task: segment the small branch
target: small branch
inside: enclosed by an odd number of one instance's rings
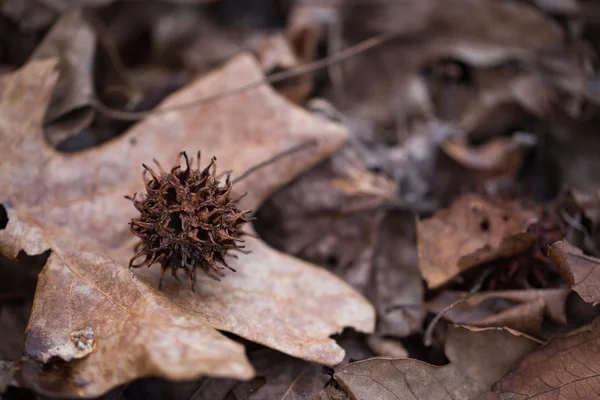
[[[490,276],[494,269],[493,267],[490,267],[481,274],[477,281],[471,289],[468,294],[455,301],[446,307],[435,316],[426,329],[424,336],[424,345],[428,347],[432,345],[432,338],[433,330],[441,318],[450,310],[456,306],[466,301],[478,292],[481,288],[486,279]]]
[[[299,76],[311,73],[324,68],[334,65],[368,50],[381,45],[395,36],[394,34],[381,34],[365,40],[353,46],[347,48],[331,56],[298,66],[287,71],[278,72],[261,79],[231,90],[170,107],[138,112],[130,112],[111,108],[105,105],[97,98],[93,98],[90,102],[95,109],[97,111],[115,119],[130,121],[135,121],[153,115],[192,108],[217,101],[245,91],[259,87],[265,84],[271,84],[281,82]]]

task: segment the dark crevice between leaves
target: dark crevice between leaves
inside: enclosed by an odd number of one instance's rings
[[[4,205],[0,204],[0,230],[1,230],[5,229],[8,224],[9,219],[6,207]]]
[[[412,335],[399,339],[405,349],[407,350],[409,358],[417,359],[433,365],[442,366],[448,364],[449,362],[445,355],[442,345],[437,345],[438,340],[434,341],[434,345],[429,347],[425,346],[423,342],[423,336],[420,332]],[[424,328],[427,327],[433,318],[433,315],[429,315],[424,321]],[[445,333],[447,325],[447,323],[443,322],[438,325],[443,328],[441,332]]]
[[[19,302],[25,301],[33,299],[34,294],[37,283],[38,275],[46,263],[51,253],[51,249],[40,254],[31,256],[27,255],[24,251],[20,251],[16,259],[12,259],[0,254],[0,304]]]
[[[66,362],[58,358],[52,358],[45,364],[40,361],[26,358],[21,361],[21,363],[16,378],[20,386],[25,387],[43,396],[56,396],[56,393],[65,393],[75,390],[81,386],[81,382],[74,382],[72,375],[72,371],[75,366],[83,360],[75,360]],[[35,379],[30,377],[35,375]]]

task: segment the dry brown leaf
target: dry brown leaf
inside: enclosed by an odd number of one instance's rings
[[[523,156],[520,147],[515,141],[510,138],[504,137],[497,137],[476,148],[469,146],[466,142],[450,141],[443,144],[442,149],[452,158],[464,166],[475,170],[500,173],[516,173],[522,164]]]
[[[405,358],[392,359],[374,358],[350,364],[337,371],[334,377],[354,400],[401,400],[418,399],[429,400],[433,399],[464,400],[477,399],[490,388],[493,383],[516,366],[524,356],[537,347],[537,343],[529,337],[507,329],[482,329],[459,327],[450,327],[445,349],[450,364],[441,367],[428,364],[418,360]]]
[[[549,247],[549,255],[552,260],[557,266],[564,280],[587,302],[596,305],[600,302],[600,260],[594,257],[587,256],[578,248],[565,241],[560,241],[553,244]]]
[[[600,227],[600,192],[586,191],[582,191],[575,189],[567,189],[559,199],[559,213],[565,225],[565,229],[564,240],[573,245],[581,249],[587,254],[596,255],[600,255],[600,243],[599,239]]]
[[[255,52],[263,67],[263,71],[267,74],[278,71],[284,71],[301,65],[301,61],[296,55],[289,42],[283,33],[269,33],[255,37]],[[277,90],[290,101],[300,104],[305,102],[313,89],[313,81],[312,76],[305,74],[276,84]]]
[[[419,271],[417,253],[414,245],[415,241],[414,218],[407,213],[400,213],[388,212],[380,225],[373,263],[372,286],[367,290],[367,295],[377,307],[378,316],[377,332],[383,335],[389,335],[399,337],[404,337],[420,331],[425,317],[423,302],[424,293],[421,275]]]
[[[44,143],[40,125],[56,79],[53,61],[34,62],[0,81],[0,144],[10,150],[0,170],[0,181],[6,187],[1,198],[8,213],[8,225],[0,233],[0,251],[13,258],[22,248],[28,255],[53,250],[41,277],[26,340],[25,357],[44,362],[55,354],[66,360],[78,358],[78,363],[69,363],[41,379],[40,364],[27,363],[23,369],[23,381],[38,392],[85,396],[98,395],[116,385],[141,376],[151,375],[174,379],[189,379],[204,374],[248,379],[253,371],[245,358],[243,347],[212,329],[225,330],[312,362],[334,365],[341,361],[345,353],[329,336],[349,325],[359,331],[372,332],[374,325],[374,309],[364,298],[326,271],[273,250],[259,240],[247,240],[252,253],[228,262],[239,271],[226,277],[221,284],[204,278],[198,280],[196,296],[172,280],[166,280],[164,292],[156,291],[158,268],[127,271],[135,240],[129,232],[128,222],[136,212],[123,195],[142,190],[141,163],[157,158],[163,165],[171,165],[180,150],[217,156],[221,169],[232,169],[237,174],[263,160],[309,140],[317,140],[317,145],[288,157],[249,176],[237,185],[238,192],[249,191],[239,206],[254,209],[277,188],[339,147],[345,139],[345,132],[339,125],[324,121],[286,102],[266,85],[204,106],[159,114],[132,127],[125,135],[91,151],[68,155],[58,153]],[[161,105],[166,108],[236,88],[263,78],[258,64],[248,55],[239,55],[221,69],[175,93]]]
[[[393,199],[398,189],[380,174],[370,173],[351,147],[345,147],[328,162],[320,165],[272,197],[264,206],[259,215],[266,227],[260,232],[267,242],[282,250],[328,268],[358,289],[375,304],[378,314],[378,333],[385,335],[407,336],[421,329],[424,316],[422,305],[422,288],[414,242],[414,219],[412,214],[404,213],[384,212],[378,207]]]
[[[526,290],[489,291],[475,294],[460,304],[453,307],[444,314],[444,318],[452,323],[469,325],[481,327],[506,327],[533,335],[540,335],[543,319],[545,315],[557,324],[565,325],[567,321],[566,316],[566,301],[570,292],[570,289],[531,289]],[[463,292],[445,291],[425,305],[428,311],[436,314],[442,311],[448,306],[468,294]]]
[[[540,51],[560,47],[565,37],[558,24],[538,9],[522,2],[504,2],[477,0],[464,0],[449,2],[437,0],[413,0],[402,2],[375,1],[367,6],[348,7],[348,35],[365,35],[365,29],[368,34],[393,33],[398,35],[397,43],[392,42],[386,46],[345,63],[347,90],[353,100],[347,109],[363,117],[371,119],[383,124],[410,118],[417,103],[433,112],[426,87],[417,77],[419,70],[427,65],[440,59],[456,59],[474,67],[489,67],[515,60],[529,66]],[[518,90],[524,86],[520,83],[509,87],[500,94],[490,93],[494,99],[517,102]],[[485,102],[488,110],[487,89],[474,93],[473,106]],[[527,97],[542,100],[536,91]]]
[[[370,335],[366,340],[366,342],[369,347],[378,357],[393,358],[403,358],[408,357],[408,352],[399,340],[392,338],[383,337],[376,334],[374,335]]]
[[[60,75],[44,118],[45,129],[49,142],[55,147],[64,140],[76,134],[91,123],[95,112],[89,105],[92,100],[94,91],[93,82],[93,66],[96,43],[96,37],[92,28],[83,16],[81,10],[76,10],[61,16],[33,53],[31,59],[36,60],[54,57],[58,58],[58,67]]]
[[[535,239],[533,235],[526,232],[528,225],[535,221],[535,214],[531,211],[493,204],[473,194],[462,195],[450,208],[438,211],[431,218],[417,221],[417,243],[421,271],[430,288],[436,288],[444,284],[463,271],[470,268],[495,259],[515,255],[532,245]]]
[[[291,7],[286,35],[292,48],[300,63],[309,63],[318,58],[319,46],[327,37],[327,46],[328,56],[341,51],[341,20],[339,10],[339,6],[336,2],[322,3],[297,2]],[[288,97],[300,103],[306,101],[315,85],[315,73],[309,73],[298,77],[290,83],[286,83],[283,88]],[[340,65],[333,65],[328,68],[330,78],[334,86],[338,86],[342,78]]]
[[[600,319],[597,318],[592,324],[565,335],[556,337],[524,358],[517,369],[507,375],[494,385],[492,391],[485,398],[489,400],[509,399],[514,400],[534,399],[539,400],[570,399],[596,399],[600,397]]]

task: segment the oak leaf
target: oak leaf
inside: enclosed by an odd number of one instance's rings
[[[593,323],[563,336],[556,337],[524,358],[517,369],[507,375],[493,386],[492,392],[487,395],[486,399],[490,400],[503,399],[519,400],[528,399],[544,400],[563,399],[595,399],[600,397],[600,319],[596,318]]]
[[[437,400],[463,400],[478,399],[480,395],[488,391],[492,384],[516,366],[524,356],[537,347],[538,343],[526,336],[507,329],[482,329],[451,326],[446,344],[446,354],[451,363],[444,366],[434,366],[415,359],[405,358],[390,359],[374,358],[346,365],[335,373],[334,377],[346,391],[352,399],[359,400],[406,400],[410,399]]]
[[[535,221],[535,214],[527,210],[517,209],[494,204],[474,194],[465,194],[455,201],[450,208],[438,211],[431,218],[417,221],[417,243],[421,273],[431,289],[441,286],[466,269],[503,257],[508,257],[519,253],[533,244],[535,237],[526,231],[529,224]]]
[[[73,154],[61,154],[45,144],[40,126],[57,78],[54,60],[35,61],[0,80],[0,143],[6,151],[0,170],[0,203],[7,213],[8,223],[0,232],[0,252],[14,258],[21,250],[30,255],[52,250],[41,275],[27,332],[21,378],[24,385],[42,393],[65,396],[97,396],[124,382],[150,375],[174,380],[191,379],[203,374],[241,379],[250,378],[254,373],[240,345],[215,330],[227,331],[314,363],[334,365],[342,360],[345,352],[329,336],[348,326],[367,333],[374,329],[373,306],[341,280],[319,268],[273,250],[258,239],[246,240],[251,253],[227,262],[239,272],[229,274],[221,283],[199,276],[195,294],[173,280],[165,279],[163,292],[156,289],[160,268],[126,269],[136,238],[130,233],[128,223],[137,213],[123,195],[142,191],[141,164],[156,158],[163,165],[171,166],[181,149],[193,154],[200,148],[205,155],[215,155],[222,170],[231,169],[237,174],[266,159],[308,141],[316,141],[317,145],[289,156],[268,167],[262,168],[237,184],[236,191],[248,193],[239,207],[256,209],[272,192],[338,148],[346,138],[343,127],[313,116],[286,101],[265,85],[197,107],[168,109],[263,79],[258,63],[243,53],[215,72],[189,85],[163,101],[162,111],[130,128],[123,136],[91,150]],[[44,367],[51,360],[54,370]]]

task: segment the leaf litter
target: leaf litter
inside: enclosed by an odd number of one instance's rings
[[[494,0],[329,2],[251,2],[241,7],[239,0],[145,2],[143,7],[127,1],[4,2],[0,9],[0,141],[4,150],[0,171],[0,383],[1,398],[32,396],[137,399],[366,399],[593,398],[598,395],[595,341],[598,337],[599,216],[596,126],[598,115],[598,9],[591,2]],[[195,154],[199,149],[205,162],[216,155],[219,180],[230,174],[240,210],[251,210],[256,220],[247,226],[243,252],[224,256],[231,270],[218,282],[197,273],[194,291],[168,273],[159,291],[160,265],[128,270],[137,240],[127,224],[140,213],[122,196],[143,192],[142,163],[186,167],[179,153]]]

